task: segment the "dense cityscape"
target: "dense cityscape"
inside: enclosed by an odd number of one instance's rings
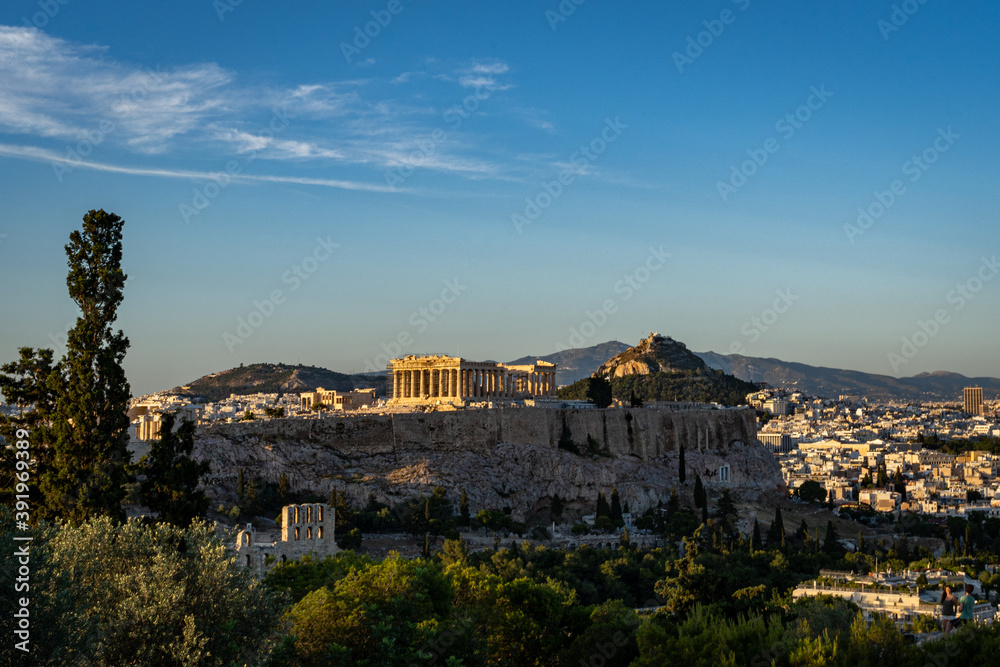
[[[0,13],[0,475],[0,665],[51,667],[947,667],[997,664],[1000,647],[1000,249],[997,122],[1000,4],[883,0],[812,2],[622,3],[551,0],[536,3],[385,0],[316,3],[6,0]]]

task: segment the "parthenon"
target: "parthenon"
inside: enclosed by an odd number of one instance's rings
[[[424,356],[410,355],[389,361],[389,403],[402,404],[427,403],[461,403],[472,400],[513,399],[552,397],[556,395],[555,364],[542,361],[527,365],[509,365],[492,362],[476,362],[456,357],[440,355]]]

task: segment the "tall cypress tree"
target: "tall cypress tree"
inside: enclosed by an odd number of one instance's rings
[[[67,283],[70,296],[81,312],[73,329],[69,331],[66,353],[59,365],[60,374],[53,425],[52,464],[40,474],[39,484],[47,505],[45,514],[76,523],[104,514],[119,520],[125,519],[122,505],[128,479],[126,468],[130,461],[127,408],[131,390],[121,365],[130,343],[123,332],[113,330],[127,277],[121,269],[123,220],[115,214],[92,210],[84,216],[82,229],[72,232],[65,248],[69,268]]]
[[[675,493],[671,493],[666,506],[666,514],[669,519],[671,517],[678,512],[680,508],[679,501]]]
[[[681,484],[686,484],[686,470],[685,453],[685,449],[683,445],[681,445],[679,451],[679,480]]]
[[[610,517],[610,508],[602,491],[598,493],[596,508],[595,517],[596,518],[603,516]]]
[[[777,504],[774,519],[767,533],[767,542],[769,547],[774,546],[783,545],[785,533],[780,505]]]
[[[558,521],[561,519],[563,511],[563,504],[562,500],[558,494],[555,494],[552,499],[550,509],[550,516],[553,521]]]
[[[465,526],[469,526],[470,522],[470,513],[467,494],[466,490],[464,488],[461,490],[459,507],[460,515],[460,525]]]
[[[760,550],[762,547],[762,543],[760,529],[758,520],[755,517],[752,536],[750,544],[750,548],[751,552]]]
[[[696,507],[704,507],[706,504],[705,490],[699,474],[696,473],[694,489],[694,502]]]
[[[834,553],[840,550],[839,538],[834,525],[832,520],[828,520],[826,534],[823,546],[823,550],[828,553]]]
[[[901,499],[903,502],[907,501],[905,480],[901,472],[901,468],[897,468],[894,477],[894,489],[896,492],[901,494]]]
[[[616,487],[612,489],[610,509],[610,518],[614,521],[618,521],[622,519],[622,509],[620,501],[620,497]]]

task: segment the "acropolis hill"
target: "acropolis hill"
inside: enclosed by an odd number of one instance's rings
[[[687,496],[696,472],[710,489],[730,488],[737,497],[753,496],[779,488],[783,480],[773,455],[757,442],[754,411],[747,408],[711,409],[706,406],[683,408],[665,407],[586,409],[512,407],[441,412],[413,412],[213,424],[199,429],[194,456],[208,460],[226,484],[234,484],[238,469],[267,481],[277,482],[285,472],[293,490],[310,490],[326,495],[333,488],[344,491],[355,504],[364,506],[370,493],[391,504],[429,492],[441,484],[456,504],[461,490],[466,489],[473,509],[511,507],[513,518],[526,521],[546,510],[557,493],[571,512],[590,513],[598,491],[608,493],[615,486],[634,513],[668,500],[672,492]],[[679,483],[678,462],[681,445],[685,448],[687,486]]]

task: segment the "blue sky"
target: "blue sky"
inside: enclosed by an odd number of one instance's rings
[[[19,346],[58,346],[75,313],[66,293],[64,244],[86,210],[103,207],[124,217],[127,285],[119,322],[133,344],[125,363],[135,394],[171,387],[210,372],[259,361],[314,364],[346,372],[384,367],[387,353],[441,352],[497,361],[616,339],[633,344],[654,329],[692,347],[903,376],[938,370],[1000,377],[996,338],[1000,317],[998,202],[998,7],[990,3],[907,2],[771,3],[749,0],[698,3],[522,2],[300,2],[290,6],[252,1],[107,3],[11,1],[0,8],[0,277],[4,285],[0,359],[13,359]]]

